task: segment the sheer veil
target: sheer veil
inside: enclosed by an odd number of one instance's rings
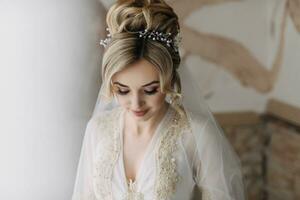
[[[195,162],[199,162],[199,174],[197,182],[200,188],[205,188],[205,190],[210,191],[211,199],[216,200],[242,200],[246,199],[240,160],[235,151],[230,144],[224,133],[213,116],[211,111],[200,93],[200,88],[197,84],[197,78],[193,75],[192,70],[183,65],[179,67],[179,73],[181,80],[183,100],[182,103],[184,108],[187,112],[188,118],[190,119],[193,135],[196,143],[197,153],[195,157]],[[116,98],[110,101],[105,98],[102,94],[102,87],[100,89],[93,114],[94,117],[119,106]],[[89,135],[87,131],[85,135]]]
[[[190,124],[195,148],[193,162],[195,163],[197,174],[195,181],[198,186],[204,191],[208,191],[209,195],[209,200],[246,200],[240,159],[230,144],[223,131],[216,121],[200,93],[200,89],[197,78],[193,74],[193,70],[183,64],[177,69],[181,80],[182,105],[187,114]],[[119,106],[116,98],[110,100],[105,96],[103,87],[101,86],[91,119],[89,121],[86,128],[79,162],[77,172],[73,196],[72,200],[83,199],[77,196],[81,194],[92,195],[87,199],[92,200],[97,200],[93,193],[92,188],[93,183],[91,181],[93,168],[92,163],[96,144],[92,133],[96,126],[95,118],[100,115],[105,115],[105,113]]]
[[[211,195],[211,199],[229,199],[242,200],[246,199],[245,194],[245,188],[243,180],[241,163],[240,159],[226,137],[222,129],[216,121],[204,99],[200,93],[200,88],[197,83],[197,79],[193,74],[192,69],[185,66],[180,66],[180,75],[182,83],[183,105],[189,111],[188,114],[191,122],[193,135],[195,139],[197,150],[197,160],[200,161],[200,179],[197,181],[199,186],[209,191]]]

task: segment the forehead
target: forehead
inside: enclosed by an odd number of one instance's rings
[[[126,85],[129,86],[135,87],[139,87],[153,81],[159,81],[159,73],[154,65],[148,61],[144,59],[142,59],[126,67],[124,70],[120,71],[113,75],[112,80],[114,82],[116,81]]]

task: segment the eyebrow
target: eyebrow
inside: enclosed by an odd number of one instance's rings
[[[159,81],[153,81],[144,85],[141,86],[144,87],[157,83],[159,83]],[[119,82],[114,82],[114,84],[117,84],[123,87],[129,87],[126,85],[122,84]]]

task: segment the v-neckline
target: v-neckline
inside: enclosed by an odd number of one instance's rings
[[[155,129],[154,133],[151,138],[147,146],[144,154],[139,167],[138,168],[134,182],[132,179],[128,179],[126,175],[125,165],[124,158],[124,118],[125,110],[122,110],[119,123],[120,123],[120,130],[119,134],[120,138],[120,153],[122,176],[122,180],[127,190],[133,184],[136,186],[138,186],[140,179],[141,174],[144,168],[144,164],[146,159],[149,155],[148,155],[154,148],[158,137],[162,126],[170,112],[171,106],[172,105],[168,105],[167,111],[165,113],[162,119],[159,123]]]

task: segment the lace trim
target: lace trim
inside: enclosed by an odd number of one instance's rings
[[[178,138],[186,131],[184,130],[189,128],[187,119],[180,116],[178,112],[174,111],[175,112],[166,125],[167,128],[166,133],[163,133],[161,138],[159,144],[158,152],[156,152],[156,167],[157,171],[156,175],[155,192],[155,200],[165,200],[169,199],[171,195],[175,193],[177,184],[181,179],[181,178],[176,169],[177,165],[176,160],[173,156],[173,154],[178,148],[178,142],[177,144]]]
[[[210,192],[206,189],[202,188],[201,191],[202,189],[202,200],[211,200],[212,199],[211,196]]]
[[[189,128],[188,120],[186,118],[180,117],[179,113],[174,110],[171,111],[172,117],[167,116],[167,120],[163,126],[166,130],[163,129],[158,142],[159,147],[157,148],[156,157],[156,177],[154,190],[155,192],[155,200],[167,200],[176,190],[176,185],[181,179],[176,169],[177,167],[176,160],[173,156],[173,153],[178,149],[178,139],[185,131],[185,129]],[[111,200],[112,198],[111,180],[114,167],[117,161],[120,151],[121,144],[119,138],[119,125],[114,123],[118,122],[121,111],[119,108],[101,118],[100,132],[103,143],[100,142],[97,146],[96,155],[94,164],[95,168],[93,176],[94,178],[94,184],[96,197],[102,200]],[[142,193],[137,192],[134,190],[129,190],[127,194],[126,193],[123,200],[141,200],[144,198]]]
[[[130,181],[128,184],[128,191],[123,198],[123,200],[143,200],[144,198],[143,194],[139,192],[136,192],[136,182],[132,182],[131,178]]]
[[[95,161],[94,166],[95,166],[94,175],[94,182],[95,192],[98,199],[105,200],[112,200],[111,180],[113,172],[113,169],[116,163],[120,149],[120,145],[118,139],[118,130],[119,126],[112,123],[118,119],[121,109],[117,108],[107,115],[104,116],[99,119],[101,122],[99,127],[102,129],[99,132],[102,142],[97,145]]]

